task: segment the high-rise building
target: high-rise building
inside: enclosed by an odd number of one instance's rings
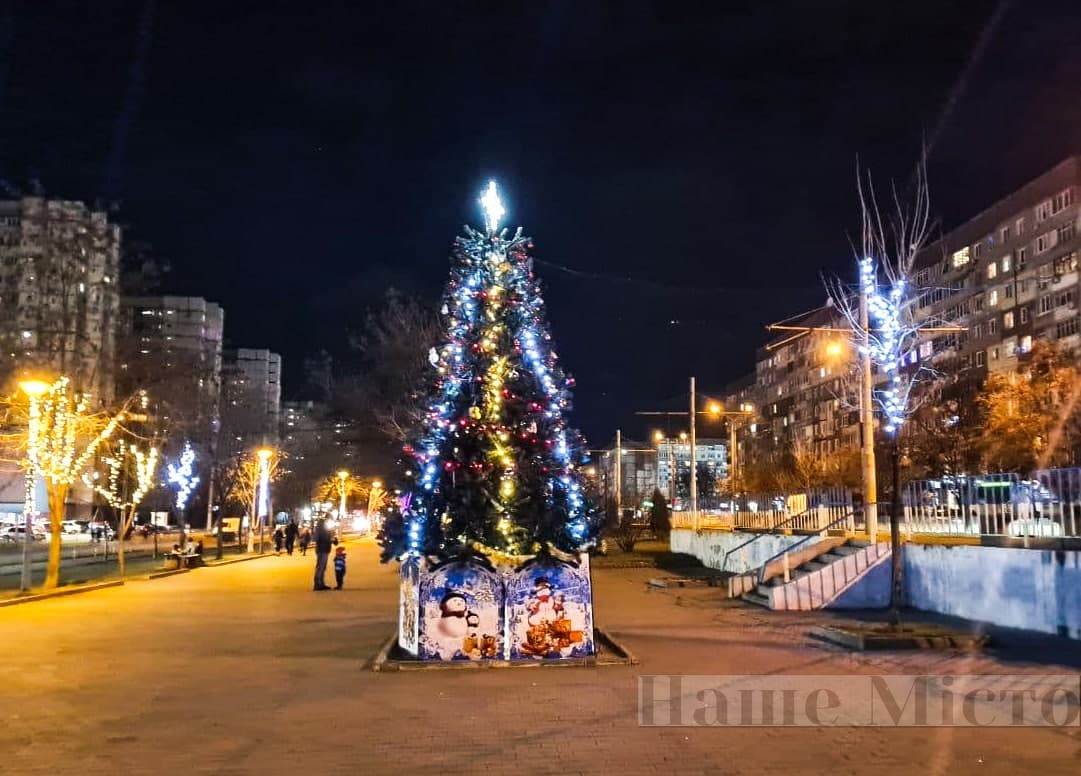
[[[673,501],[686,497],[689,484],[691,453],[689,440],[684,438],[664,438],[656,442],[656,474],[655,487]],[[718,439],[698,438],[695,444],[695,458],[699,476],[706,473],[715,484],[727,476],[727,442]],[[699,482],[700,495],[717,490]],[[713,505],[702,503],[704,509]]]
[[[222,372],[222,341],[224,313],[219,305],[199,297],[142,296],[121,298],[122,330],[118,345],[117,388],[119,395],[127,395],[138,389],[147,389],[172,438],[179,442],[186,439],[205,447],[213,438],[219,419]]]
[[[331,399],[333,378],[332,371],[333,361],[331,356],[325,349],[316,354],[307,356],[303,360],[303,386],[302,391],[306,399],[318,402],[326,402]]]
[[[970,401],[989,372],[1016,370],[1037,340],[1051,341],[1076,358],[1081,352],[1079,261],[1081,252],[1081,156],[1070,157],[949,232],[927,247],[917,259],[913,281],[918,290],[914,305],[917,320],[932,322],[940,331],[922,340],[905,365],[906,369],[928,368],[919,389],[926,404],[949,385],[955,401]],[[801,447],[821,456],[858,449],[860,442],[855,354],[843,332],[847,324],[834,309],[824,308],[794,322],[812,331],[778,336],[758,354],[754,378],[741,381],[728,391],[724,402],[735,407],[747,401],[756,407],[756,416],[738,425],[737,465],[776,464],[782,456]]]
[[[276,443],[278,439],[281,404],[281,356],[266,349],[240,349],[225,352],[222,371],[222,449],[225,454],[247,447]]]
[[[99,402],[109,403],[114,395],[114,364],[119,308],[118,274],[121,237],[118,225],[109,222],[107,214],[88,208],[83,202],[30,197],[0,201],[0,353],[0,381],[6,381],[19,374],[33,372],[49,376],[67,375],[77,389],[91,393]]]

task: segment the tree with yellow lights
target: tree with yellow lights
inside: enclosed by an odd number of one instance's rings
[[[243,452],[237,455],[226,464],[221,475],[223,502],[235,504],[248,511],[250,518],[248,525],[247,551],[252,552],[254,548],[254,528],[258,520],[269,513],[269,485],[280,479],[287,473],[284,466],[284,454],[280,451],[269,448],[260,448],[259,450]]]
[[[148,492],[153,489],[160,455],[158,448],[149,445],[144,448],[121,439],[110,452],[101,456],[100,461],[104,473],[97,471],[83,473],[82,478],[85,484],[97,494],[116,512],[118,525],[118,564],[121,577],[126,573],[124,544],[139,505]]]
[[[400,511],[388,516],[380,536],[386,561],[412,554],[443,558],[468,554],[528,556],[552,550],[575,553],[590,545],[600,521],[582,491],[579,468],[584,459],[580,438],[566,421],[573,381],[563,373],[551,343],[540,287],[529,252],[531,241],[519,228],[512,233],[499,225],[505,211],[493,181],[480,200],[485,213],[485,230],[468,228],[454,243],[451,273],[441,308],[442,335],[438,344],[429,351],[430,387],[423,420],[405,447],[405,492]]]
[[[71,487],[89,467],[100,447],[116,433],[124,419],[130,416],[129,404],[115,414],[90,411],[90,394],[75,393],[68,377],[61,377],[51,384],[41,384],[41,389],[28,393],[30,399],[25,447],[24,466],[45,482],[50,519],[50,538],[45,589],[56,588],[59,582],[62,525],[67,497]]]

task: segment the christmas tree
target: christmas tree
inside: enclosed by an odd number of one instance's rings
[[[405,481],[399,511],[387,519],[381,535],[384,561],[412,554],[445,559],[469,554],[527,556],[555,550],[572,554],[588,547],[600,525],[594,508],[584,499],[578,469],[585,460],[579,435],[566,424],[573,381],[560,369],[547,326],[542,297],[529,254],[532,244],[519,227],[512,235],[499,226],[505,211],[492,181],[480,201],[486,215],[484,232],[468,227],[454,243],[451,272],[440,311],[445,337],[429,353],[432,375],[426,416],[411,443],[405,446]]]

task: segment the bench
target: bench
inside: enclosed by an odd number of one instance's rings
[[[164,557],[167,564],[171,562],[175,564],[175,569],[188,568],[194,568],[203,565],[203,559],[202,555],[195,553],[180,553],[171,551],[164,553]]]

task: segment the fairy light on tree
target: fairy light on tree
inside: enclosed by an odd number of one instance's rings
[[[387,515],[381,535],[385,560],[413,554],[448,557],[477,553],[488,556],[527,556],[552,549],[574,554],[590,544],[598,527],[597,514],[585,500],[579,480],[579,467],[585,458],[577,433],[565,422],[573,381],[563,373],[551,345],[541,293],[528,250],[533,246],[520,227],[512,233],[500,226],[506,210],[494,181],[490,181],[479,200],[484,216],[485,232],[467,227],[454,244],[451,274],[440,311],[443,333],[439,344],[430,349],[431,389],[426,415],[406,446],[406,495],[398,514]]]
[[[39,394],[36,404],[38,414],[36,434],[27,434],[27,460],[44,482],[47,494],[50,519],[50,539],[45,588],[54,588],[58,586],[61,555],[61,535],[66,500],[71,487],[87,469],[103,443],[111,438],[129,412],[127,405],[115,414],[90,412],[90,394],[73,392],[70,379],[63,375]]]
[[[889,218],[882,217],[870,178],[865,189],[861,176],[857,178],[862,221],[862,242],[857,257],[858,293],[836,280],[827,284],[831,302],[851,328],[853,344],[861,354],[867,355],[878,373],[879,381],[872,394],[881,420],[881,429],[891,441],[893,477],[891,520],[892,573],[891,618],[899,626],[902,591],[899,524],[901,517],[900,480],[900,431],[918,406],[917,386],[934,372],[918,355],[919,343],[932,331],[961,330],[940,324],[934,317],[917,317],[918,287],[914,281],[916,262],[927,245],[932,226],[925,163],[922,159],[916,170],[913,203],[906,208],[896,188],[892,192],[893,211]],[[859,298],[865,299],[866,315],[861,315]]]
[[[160,456],[158,448],[151,446],[145,449],[121,439],[110,453],[101,456],[100,461],[106,471],[103,479],[100,472],[82,473],[83,482],[103,499],[116,512],[118,519],[118,564],[121,577],[125,576],[125,541],[135,518],[137,509],[149,491],[153,489]]]
[[[196,459],[196,455],[189,441],[185,441],[183,449],[176,463],[167,464],[167,481],[176,488],[175,505],[177,510],[182,511],[186,508],[190,495],[200,481],[199,477],[194,474],[194,466]]]

